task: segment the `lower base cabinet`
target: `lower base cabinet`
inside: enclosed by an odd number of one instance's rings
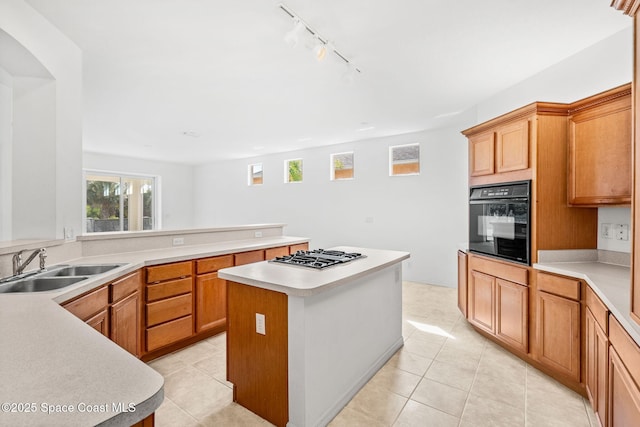
[[[611,347],[609,353],[609,405],[608,426],[613,427],[631,427],[640,425],[640,390],[634,381],[615,349]]]

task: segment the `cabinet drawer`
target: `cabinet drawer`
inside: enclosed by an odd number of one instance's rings
[[[524,268],[475,256],[469,256],[469,269],[477,271],[523,285],[528,285],[528,270]]]
[[[105,310],[109,303],[109,295],[108,288],[105,286],[101,288],[93,291],[75,300],[65,304],[62,306],[66,309],[85,322],[97,313]]]
[[[537,277],[537,286],[538,290],[575,300],[580,300],[580,282],[579,280],[538,272]]]
[[[268,260],[275,259],[273,258],[287,256],[290,254],[289,251],[289,247],[285,246],[283,247],[279,247],[266,249],[265,252],[265,259]]]
[[[258,250],[256,251],[252,251],[240,253],[234,255],[235,259],[235,265],[242,265],[255,262],[264,261],[265,257],[264,250]]]
[[[586,286],[586,304],[596,321],[604,331],[606,333],[608,333],[608,310],[604,304],[591,288],[588,286]]]
[[[192,313],[192,293],[174,297],[147,304],[146,323],[148,327],[184,316]]]
[[[175,263],[156,266],[146,268],[147,275],[146,280],[147,283],[153,283],[173,279],[181,278],[191,276],[192,272],[192,261],[184,261],[186,262]]]
[[[217,270],[233,266],[234,262],[233,255],[224,255],[226,256],[212,257],[213,258],[200,259],[196,261],[196,270],[197,274],[203,274],[217,271]]]
[[[141,270],[138,271],[114,281],[110,286],[111,297],[110,302],[116,302],[125,297],[139,290],[141,285]]]
[[[289,246],[289,253],[292,254],[293,254],[300,250],[304,251],[308,250],[309,246],[309,244],[307,243],[301,243],[303,244],[298,244]]]
[[[633,339],[626,332],[614,316],[610,314],[609,317],[609,340],[612,346],[613,346],[636,383],[640,382],[640,349]]]
[[[146,334],[146,343],[147,351],[152,351],[159,348],[173,343],[182,339],[190,337],[192,335],[193,323],[193,318],[190,314],[189,316],[168,322],[164,324],[147,329]]]
[[[162,283],[147,285],[147,294],[146,301],[148,302],[192,292],[192,283],[193,281],[191,277],[182,279],[173,280]]]

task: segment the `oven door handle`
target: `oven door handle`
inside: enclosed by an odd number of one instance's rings
[[[470,199],[469,202],[471,204],[502,204],[525,203],[529,203],[529,198],[511,198],[509,199]]]

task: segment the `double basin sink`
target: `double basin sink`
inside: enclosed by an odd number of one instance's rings
[[[88,279],[93,276],[107,272],[116,268],[120,267],[125,264],[86,264],[84,265],[58,265],[43,271],[12,279],[0,283],[0,293],[20,293],[41,292],[57,290]]]

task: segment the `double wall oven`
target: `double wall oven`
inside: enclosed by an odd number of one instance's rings
[[[528,265],[530,265],[530,250],[531,246],[530,233],[530,192],[531,180],[470,187],[469,210],[469,251],[474,252]]]

